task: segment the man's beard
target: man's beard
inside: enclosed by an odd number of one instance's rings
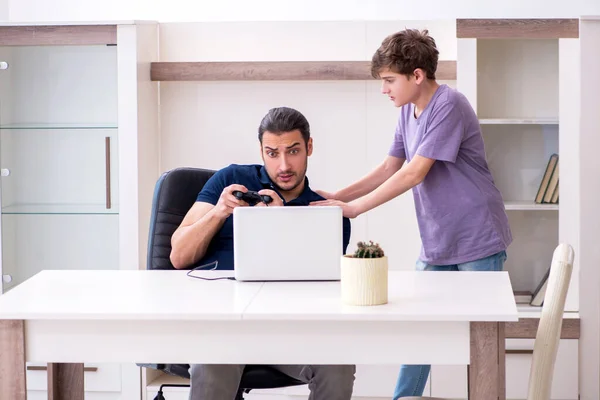
[[[275,188],[280,192],[288,192],[292,191],[302,184],[305,180],[307,168],[307,164],[305,164],[304,170],[301,175],[301,178],[299,178],[294,186],[288,189],[283,188],[278,185],[276,179],[271,179]]]

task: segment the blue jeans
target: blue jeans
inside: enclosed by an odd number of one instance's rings
[[[394,392],[393,400],[397,400],[402,397],[407,396],[422,396],[431,369],[431,365],[402,365],[400,371]],[[485,258],[461,264],[436,266],[428,264],[418,260],[415,268],[419,271],[502,271],[504,263],[507,257],[505,250]]]

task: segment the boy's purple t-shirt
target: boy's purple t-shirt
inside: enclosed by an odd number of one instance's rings
[[[501,194],[495,185],[486,160],[483,140],[477,116],[465,96],[446,85],[441,84],[417,120],[414,116],[414,105],[410,103],[402,107],[393,142],[388,154],[409,161],[418,155],[436,160],[422,183],[412,188],[422,243],[420,260],[432,265],[452,265],[481,259],[507,249],[512,237]]]

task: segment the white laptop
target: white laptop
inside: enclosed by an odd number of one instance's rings
[[[233,218],[234,244],[234,276],[237,281],[303,281],[340,280],[340,260],[343,249],[343,216],[341,207],[299,206],[289,206],[285,207],[238,207],[234,209]]]

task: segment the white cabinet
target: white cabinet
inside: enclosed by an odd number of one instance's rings
[[[117,46],[100,45],[9,45],[0,46],[0,59],[8,63],[8,69],[0,71],[0,145],[2,237],[1,265],[5,292],[44,269],[118,269],[119,236],[118,123]],[[16,27],[14,33],[19,36],[25,32]]]
[[[150,81],[150,63],[158,60],[158,24],[129,22],[87,23],[59,23],[52,25],[0,24],[0,277],[0,295],[41,271],[48,269],[145,269],[145,250],[153,188],[158,176],[158,84]],[[86,399],[109,400],[139,399],[139,371],[117,365],[94,365],[85,374]],[[29,394],[33,399],[46,396],[46,372],[31,366],[27,376]]]

